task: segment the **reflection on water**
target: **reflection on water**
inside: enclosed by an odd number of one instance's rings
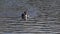
[[[13,34],[11,33],[2,33],[5,34]]]
[[[5,34],[36,34],[34,33],[2,33]]]

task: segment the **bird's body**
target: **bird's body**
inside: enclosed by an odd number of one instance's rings
[[[22,13],[22,16],[21,16],[23,20],[27,20],[29,16],[28,16],[27,12]]]

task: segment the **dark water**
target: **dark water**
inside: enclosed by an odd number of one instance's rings
[[[41,18],[38,18],[36,24],[38,23],[44,22],[43,24],[45,24],[46,28],[49,27],[51,28],[51,33],[47,33],[47,32],[46,33],[38,33],[38,34],[60,34],[60,30],[59,29],[60,29],[60,26],[59,23],[60,23],[60,0],[0,0],[0,17],[19,17],[23,11],[25,11],[26,9],[29,9],[27,10],[29,12],[30,16],[34,17],[34,16],[37,16],[38,15],[40,16],[41,15]],[[36,27],[36,26],[31,26],[31,28],[34,30],[31,30],[31,31],[41,30],[39,29],[39,26]],[[0,18],[0,22],[5,23],[5,22],[3,22],[5,20],[5,21],[9,21],[6,18]],[[20,34],[20,33],[4,32],[2,34]],[[35,24],[32,23],[32,24],[30,24],[30,22],[32,22],[32,21],[29,21],[29,24],[26,23],[25,25],[35,25]],[[19,19],[19,18],[16,18],[14,19],[12,18],[14,22],[16,22],[14,21],[16,19],[16,21],[19,21],[20,24],[20,21],[18,20],[17,19]],[[26,31],[28,32],[27,30],[29,30],[30,28],[28,28],[28,27],[30,27],[30,26],[27,26],[27,28],[24,28],[24,30],[27,29]],[[36,33],[21,33],[21,34],[36,34]],[[44,23],[46,22],[47,24]],[[42,25],[43,27],[44,25]],[[41,28],[43,30],[43,28]],[[10,18],[9,18],[11,20]],[[36,28],[38,28],[36,29]],[[38,13],[37,13],[38,12]],[[47,17],[46,16],[47,16]],[[46,18],[45,18],[46,17]],[[14,24],[15,24],[15,23]],[[39,24],[38,24],[39,25]],[[40,24],[41,25],[41,24]],[[4,25],[3,25],[4,26]],[[9,25],[8,26],[9,26]],[[14,25],[13,25],[14,26]],[[2,28],[2,27],[1,27]],[[35,29],[34,28],[35,28]]]

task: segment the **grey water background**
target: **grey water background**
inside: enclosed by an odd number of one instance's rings
[[[20,13],[24,11],[27,9],[29,9],[27,11],[31,14],[33,14],[30,16],[35,16],[36,12],[37,11],[35,7],[33,7],[26,3],[28,0],[0,0],[0,16],[3,17],[15,16],[19,16],[18,17],[22,14]]]
[[[46,17],[52,19],[53,18],[57,18],[56,22],[57,20],[57,24],[59,22],[60,24],[60,0],[0,0],[0,17],[19,17],[23,11],[26,11],[24,10],[28,9],[27,12],[28,10],[31,17],[38,16],[36,17],[41,17],[41,18],[45,16],[44,15],[48,16]],[[41,19],[39,18],[38,18],[39,21]],[[12,34],[10,33],[6,33],[7,34]],[[60,26],[59,24],[58,28]],[[47,21],[48,21],[48,20],[47,19]],[[5,34],[5,33],[4,33],[4,34]]]
[[[28,10],[27,11],[29,11],[30,15],[33,16],[41,15],[45,14],[46,15],[47,13],[48,17],[52,16],[56,17],[60,16],[58,14],[60,13],[59,10],[60,7],[59,0],[0,0],[0,17],[6,17],[13,16],[17,17],[15,16],[20,16],[21,12],[25,11],[27,8]]]

